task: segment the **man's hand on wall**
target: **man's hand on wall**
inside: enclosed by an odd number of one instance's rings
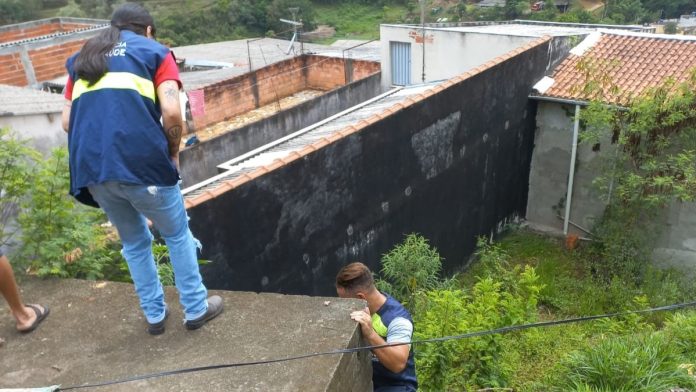
[[[373,334],[376,334],[372,326],[372,318],[369,311],[369,308],[366,307],[365,309],[357,311],[352,312],[350,316],[352,319],[359,323],[364,338],[370,341]]]

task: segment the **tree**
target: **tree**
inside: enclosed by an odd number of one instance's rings
[[[667,22],[664,27],[664,30],[665,34],[676,34],[677,32],[677,23],[673,22]]]
[[[16,23],[30,20],[35,18],[37,13],[41,8],[39,0],[2,0],[0,3],[0,25]]]
[[[109,19],[114,10],[115,7],[119,4],[119,0],[75,0],[76,3],[85,14],[88,17],[92,18],[96,18]]]
[[[505,19],[516,19],[522,15],[525,11],[529,9],[529,2],[526,0],[506,0],[504,8],[504,15]]]
[[[568,12],[562,14],[558,16],[556,20],[559,22],[578,23],[598,23],[598,19],[591,13],[583,9],[573,9]]]
[[[267,7],[266,13],[268,24],[268,28],[277,32],[288,30],[292,28],[287,24],[283,23],[278,19],[292,19],[292,14],[289,8],[299,8],[297,15],[297,19],[302,21],[304,31],[312,31],[315,27],[315,15],[312,4],[309,0],[273,0]]]
[[[608,139],[614,140],[617,154],[612,154],[604,172],[596,178],[595,182],[605,194],[609,194],[609,202],[603,215],[593,230],[596,241],[593,242],[593,270],[609,280],[615,275],[625,274],[627,278],[640,279],[646,263],[650,261],[655,239],[659,237],[659,227],[655,222],[655,216],[673,201],[695,202],[696,195],[696,69],[685,82],[679,84],[670,78],[660,86],[631,99],[621,107],[611,106],[600,100],[609,92],[617,90],[601,80],[586,84],[586,88],[597,91],[599,99],[592,101],[583,112],[582,119],[586,128],[582,139],[592,144]]]
[[[642,5],[640,0],[610,0],[605,6],[605,14],[608,19],[606,22],[612,22],[620,24],[638,23],[646,14],[646,12]]]
[[[696,10],[696,1],[692,0],[643,0],[642,5],[649,11],[657,13],[657,17],[661,19],[676,18],[682,15]]]

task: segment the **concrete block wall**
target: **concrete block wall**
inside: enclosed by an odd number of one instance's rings
[[[262,68],[257,74],[257,78],[258,98],[259,106],[263,106],[303,90],[307,87],[305,72],[305,67],[306,63],[302,57],[296,57],[287,62],[273,64],[267,67]]]
[[[64,23],[59,20],[54,20],[48,23],[29,25],[25,27],[20,27],[20,25],[16,28],[0,31],[0,42],[8,42],[22,40],[32,38],[63,32],[67,32],[92,26],[91,24],[79,23]]]
[[[68,57],[79,51],[87,40],[77,40],[68,42],[58,45],[30,51],[29,54],[37,80],[42,81],[50,80],[60,76],[66,74],[65,63]]]
[[[224,121],[302,90],[306,87],[304,79],[299,71],[302,67],[301,58],[295,58],[284,61],[208,86],[204,87],[205,105],[205,114],[201,116],[195,116],[193,120],[197,129],[219,122]]]
[[[58,77],[66,73],[64,66],[68,57],[78,51],[85,44],[86,39],[77,40],[60,43],[55,45],[27,51],[30,62],[37,82],[47,81]],[[22,53],[25,49],[20,46],[14,52],[0,56],[0,84],[4,84],[16,86],[26,86],[32,83],[27,79],[27,73],[22,58]]]
[[[352,60],[352,67],[353,75],[352,80],[358,80],[374,74],[381,71],[381,64],[378,62],[359,60]]]
[[[193,117],[196,129],[233,118],[238,115],[262,106],[267,105],[308,88],[329,91],[346,84],[346,79],[344,71],[343,59],[309,55],[305,55],[276,63],[228,80],[204,87],[205,115]],[[366,61],[352,61],[353,74],[351,80],[358,80],[380,72],[379,63]]]
[[[193,117],[196,130],[207,126],[233,117],[239,114],[252,110],[257,107],[256,97],[251,93],[256,81],[253,74],[239,76],[229,80],[212,85],[204,88],[205,100],[205,111],[204,115]]]
[[[366,77],[374,74],[380,71],[380,64],[377,62],[329,57],[313,56],[307,56],[307,87],[312,89],[329,90]]]
[[[21,87],[54,79],[65,74],[64,64],[68,57],[80,49],[86,40],[97,34],[101,25],[108,21],[76,18],[52,18],[4,26],[0,26],[0,83]]]
[[[19,86],[26,86],[28,83],[22,62],[20,53],[10,53],[12,54],[0,55],[0,84]]]

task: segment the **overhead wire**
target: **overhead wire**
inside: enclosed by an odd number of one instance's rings
[[[682,309],[696,307],[696,301],[688,302],[638,310],[619,312],[588,316],[508,326],[494,329],[470,332],[461,334],[415,340],[404,342],[365,346],[304,354],[273,359],[242,362],[193,367],[140,375],[109,381],[64,387],[58,390],[63,391],[100,387],[174,375],[228,368],[233,368],[271,364],[323,356],[355,353],[365,351],[370,351],[382,348],[407,345],[438,343],[454,340],[458,340],[496,334],[502,334],[516,331],[597,320],[602,319],[621,317],[634,314],[642,314]]]

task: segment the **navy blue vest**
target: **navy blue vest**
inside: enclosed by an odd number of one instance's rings
[[[375,356],[372,361],[373,369],[373,387],[396,386],[400,385],[407,386],[412,386],[415,391],[418,386],[416,375],[413,349],[411,347],[405,369],[399,373],[392,372],[382,365]],[[396,300],[392,297],[383,293],[387,299],[380,309],[376,312],[377,320],[373,316],[373,328],[375,323],[379,323],[380,318],[383,325],[375,328],[375,331],[386,340],[387,335],[387,331],[391,322],[398,317],[404,318],[413,324],[412,318],[409,312]]]
[[[70,194],[83,203],[93,206],[98,206],[87,189],[88,186],[110,181],[139,185],[153,185],[168,186],[175,185],[179,178],[177,171],[169,156],[168,145],[160,120],[161,112],[157,98],[154,80],[158,67],[171,51],[153,40],[124,29],[118,44],[108,54],[108,71],[94,86],[88,86],[86,81],[78,79],[73,67],[77,53],[67,60],[66,67],[73,82],[72,101],[68,139],[71,182]]]

